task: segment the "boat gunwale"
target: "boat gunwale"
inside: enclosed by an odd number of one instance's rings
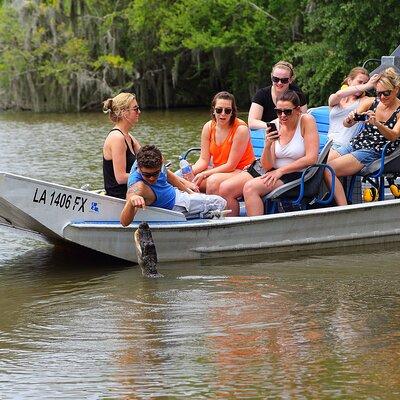
[[[355,204],[342,206],[334,206],[317,209],[301,210],[287,212],[274,214],[267,214],[259,216],[227,217],[220,219],[197,219],[195,223],[190,220],[184,221],[150,221],[149,225],[154,229],[160,230],[177,228],[178,229],[182,228],[189,229],[208,229],[213,226],[221,227],[235,225],[239,225],[256,223],[260,223],[271,220],[293,218],[293,217],[304,218],[315,215],[320,215],[344,213],[348,213],[357,210],[370,211],[376,208],[380,208],[390,206],[395,207],[400,205],[400,199],[391,199],[377,202]],[[98,221],[94,222],[90,221],[72,221],[67,226],[79,229],[88,228],[105,228],[113,230],[118,229],[116,230],[136,229],[141,221],[136,221],[125,227],[120,224],[119,221]]]

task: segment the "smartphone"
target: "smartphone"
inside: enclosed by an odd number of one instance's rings
[[[267,127],[271,128],[270,129],[269,133],[270,132],[277,131],[277,128],[275,123],[269,122],[267,123]]]
[[[354,113],[354,121],[366,121],[368,119],[368,115],[366,114],[362,114]]]

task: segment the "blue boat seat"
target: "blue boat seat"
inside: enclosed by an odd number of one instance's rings
[[[329,112],[330,114],[329,106],[319,106],[321,107],[310,108],[307,112],[313,116],[316,122],[320,140],[320,152],[328,141],[329,123]]]
[[[326,206],[332,203],[335,187],[334,182],[335,172],[330,166],[326,164],[329,152],[332,145],[333,141],[329,139],[319,154],[317,162],[303,171],[301,178],[285,184],[269,193],[263,198],[264,202],[265,214],[276,213],[278,203],[284,204],[284,210],[287,205],[291,209],[305,209],[316,206]],[[323,182],[323,174],[325,169],[329,170],[332,177],[332,188],[324,198],[320,198],[320,189]]]

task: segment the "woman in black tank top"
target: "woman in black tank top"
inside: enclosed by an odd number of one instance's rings
[[[107,195],[119,198],[125,199],[127,190],[127,182],[131,168],[136,159],[136,154],[142,145],[128,132],[138,122],[140,114],[140,109],[137,103],[135,95],[131,93],[121,93],[113,98],[110,98],[103,102],[103,112],[108,113],[110,120],[114,123],[114,127],[109,133],[103,145],[103,170],[104,186]]]

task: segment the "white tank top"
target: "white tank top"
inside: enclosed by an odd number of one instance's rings
[[[342,146],[349,144],[351,139],[359,132],[363,125],[363,122],[359,122],[348,128],[343,126],[343,121],[351,111],[355,111],[358,107],[360,103],[360,99],[357,99],[356,101],[347,106],[343,107],[339,104],[336,105],[330,108],[329,121],[329,127],[328,138],[333,139],[334,143]]]
[[[287,144],[282,146],[279,141],[275,141],[275,159],[274,168],[276,169],[290,164],[305,155],[305,146],[304,139],[301,133],[301,120],[303,115],[301,115],[298,121],[294,134],[292,138]],[[279,130],[279,119],[272,121],[277,124]]]

